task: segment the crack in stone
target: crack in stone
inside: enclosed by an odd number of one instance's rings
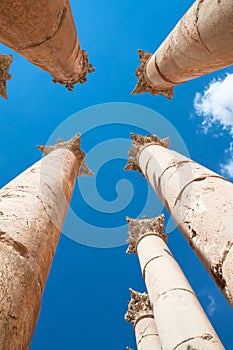
[[[138,344],[140,344],[146,337],[153,336],[160,336],[156,333],[149,333],[144,335],[142,334],[140,339],[138,340]]]
[[[201,176],[197,178],[193,179],[185,185],[181,191],[179,193],[177,197],[173,206],[173,208],[174,208],[179,200],[181,200],[182,195],[184,191],[188,186],[194,182],[203,181],[208,178],[219,178],[225,181],[229,182],[230,181],[221,176],[217,175],[204,175],[202,176]],[[193,208],[188,208],[191,209]]]
[[[233,242],[229,241],[228,241],[225,248],[223,253],[221,257],[220,258],[218,263],[212,267],[212,272],[214,276],[217,283],[221,289],[225,289],[226,287],[226,281],[224,278],[222,269],[224,262],[225,261],[230,250],[233,245]]]
[[[37,47],[52,39],[57,33],[60,29],[65,19],[67,12],[68,5],[68,1],[66,1],[66,3],[61,14],[60,18],[59,18],[54,31],[51,35],[46,36],[46,38],[42,40],[37,42],[33,42],[21,47],[17,49],[19,50],[24,50],[32,48]]]
[[[142,274],[144,279],[146,279],[146,269],[150,262],[151,262],[159,258],[164,258],[164,255],[160,255],[152,258],[148,261],[147,262],[143,268]]]
[[[158,298],[172,291],[183,291],[188,292],[193,295],[195,296],[194,292],[188,289],[184,288],[174,288],[170,289],[158,295]]]
[[[191,337],[187,339],[186,339],[180,343],[175,346],[172,350],[175,350],[181,345],[188,341],[196,339],[203,339],[208,341],[213,339],[213,336],[211,334],[205,333],[203,335],[199,336]]]
[[[210,49],[207,46],[202,39],[201,36],[198,26],[199,13],[201,5],[204,1],[205,0],[199,0],[199,1],[196,12],[196,16],[195,21],[196,27],[200,42],[204,48],[206,48],[209,53],[211,53]]]

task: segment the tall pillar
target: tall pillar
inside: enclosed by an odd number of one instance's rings
[[[136,338],[137,348],[139,350],[162,350],[154,318],[152,306],[149,297],[147,293],[140,293],[131,289],[130,288],[131,300],[128,304],[128,310],[125,316],[125,321],[133,323]]]
[[[27,0],[22,1],[18,0],[2,0],[0,3],[0,41],[17,52],[22,55],[31,62],[52,75],[55,81],[65,85],[71,91],[76,83],[85,83],[87,73],[94,71],[94,68],[88,62],[88,56],[86,52],[80,49],[80,44],[77,35],[69,0],[54,0],[49,2],[46,0],[35,1]]]
[[[0,54],[0,96],[6,99],[7,99],[6,81],[11,79],[12,77],[10,73],[9,75],[9,69],[13,59],[11,55],[6,55]]]
[[[138,83],[133,93],[138,93],[149,92],[153,95],[160,94],[165,96],[171,99],[173,95],[173,88],[174,86],[233,64],[233,54],[232,49],[233,33],[232,29],[233,21],[233,13],[232,0],[196,0],[191,7],[174,28],[153,55],[139,50],[141,64],[135,73],[138,78]]]
[[[187,348],[202,350],[219,350],[224,348],[198,301],[197,297],[189,284],[182,271],[176,262],[166,244],[166,236],[163,232],[164,220],[164,216],[162,216],[152,219],[143,218],[142,220],[127,219],[129,226],[129,244],[128,253],[135,252],[138,256],[150,299],[153,306],[156,324],[161,344],[163,350],[169,350],[173,349],[180,350],[187,350]]]
[[[40,147],[46,156],[26,170],[0,190],[0,350],[25,350],[29,348],[30,343],[39,313],[42,294],[53,258],[74,186],[76,177],[82,171],[87,174],[83,160],[85,155],[80,149],[80,136],[78,135],[67,142],[60,141],[56,146]]]
[[[233,184],[224,178],[199,164],[176,152],[168,149],[168,139],[160,140],[157,136],[149,135],[144,137],[139,135],[131,134],[133,141],[132,147],[129,153],[129,162],[125,169],[132,170],[138,169],[144,174],[171,215],[182,233],[215,281],[231,305],[233,306],[233,238],[232,234],[233,220]]]

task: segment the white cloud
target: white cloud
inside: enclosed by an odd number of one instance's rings
[[[210,129],[211,127],[216,126],[220,127],[223,130],[233,136],[233,74],[227,74],[227,76],[223,79],[216,80],[212,81],[202,94],[198,92],[195,96],[194,101],[194,105],[195,111],[198,115],[202,117],[202,124],[203,130],[206,134]],[[231,142],[229,148],[224,152],[228,154],[225,164],[220,164],[220,170],[223,175],[229,178],[233,178],[233,142]]]
[[[215,124],[221,126],[223,130],[227,130],[233,136],[233,74],[229,74],[222,80],[216,80],[212,81],[206,90],[202,94],[198,92],[195,97],[194,102],[195,111],[198,115],[203,117],[202,125],[205,132],[207,132],[212,125]]]
[[[233,179],[233,142],[231,142],[229,147],[230,148],[225,151],[228,155],[228,159],[225,164],[221,164],[220,166],[221,174],[225,176]]]
[[[207,307],[207,311],[208,315],[212,316],[214,313],[216,309],[216,305],[214,297],[209,294],[208,297],[208,298],[210,301],[210,302]]]

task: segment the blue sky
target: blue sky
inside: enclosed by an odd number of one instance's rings
[[[95,66],[96,72],[88,76],[88,82],[84,85],[76,86],[74,92],[68,92],[64,87],[52,83],[50,76],[15,53],[11,71],[13,78],[8,84],[8,101],[0,99],[0,142],[1,146],[0,163],[1,170],[0,185],[4,185],[40,158],[41,154],[36,148],[36,144],[46,144],[67,118],[84,109],[99,104],[114,102],[125,102],[137,104],[154,110],[170,123],[183,141],[192,159],[217,172],[224,170],[228,177],[232,173],[223,167],[230,164],[232,132],[230,116],[220,120],[221,113],[213,116],[212,99],[221,100],[222,90],[228,97],[225,110],[231,107],[233,99],[229,93],[231,82],[220,91],[215,87],[205,100],[203,93],[214,79],[225,79],[227,73],[233,74],[232,67],[189,82],[175,88],[175,97],[170,101],[161,96],[154,97],[148,94],[134,96],[130,94],[136,83],[134,72],[138,64],[137,48],[154,52],[193,1],[170,1],[107,0],[87,1],[71,1],[72,8],[82,48],[88,51],[91,63]],[[77,124],[64,126],[62,134],[74,134],[87,123],[89,128],[82,140],[82,148],[88,152],[87,160],[91,168],[99,168],[94,156],[95,146],[104,144],[109,140],[117,139],[116,149],[124,148],[122,157],[108,155],[107,149],[101,153],[107,156],[94,179],[80,179],[77,183],[71,205],[72,209],[87,224],[82,226],[74,223],[73,230],[83,236],[90,234],[93,239],[92,246],[80,244],[63,234],[60,240],[43,297],[41,313],[30,350],[53,349],[123,349],[127,346],[136,348],[132,326],[124,321],[130,287],[143,292],[145,288],[136,255],[125,255],[126,245],[106,249],[92,247],[98,240],[98,232],[89,234],[90,226],[104,228],[105,234],[115,227],[115,237],[121,234],[125,214],[137,217],[146,202],[145,194],[152,196],[149,207],[142,213],[151,216],[158,216],[162,209],[155,195],[148,187],[146,181],[137,173],[123,172],[125,157],[125,141],[129,142],[129,130],[140,131],[140,117],[135,115],[135,124],[131,128],[122,121],[122,115],[115,116],[115,106],[109,116],[109,125],[101,126],[101,116],[95,111],[87,118],[82,113],[76,118]],[[168,245],[185,273],[227,350],[232,350],[233,312],[178,230],[169,233]],[[94,209],[84,202],[85,188],[94,186],[100,197],[106,202],[117,207],[117,194],[128,193],[133,189],[132,198],[127,208],[111,214],[98,209],[98,200]],[[172,136],[170,126],[160,134],[160,124],[155,117],[154,127],[160,136]],[[141,120],[146,124],[150,116],[142,111]],[[9,49],[0,44],[0,53],[10,53]],[[174,137],[171,141],[175,149],[177,144]],[[203,129],[202,122],[210,127]]]

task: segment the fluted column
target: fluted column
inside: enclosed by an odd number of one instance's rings
[[[9,75],[9,69],[13,59],[11,55],[6,55],[0,54],[0,96],[6,99],[8,99],[7,94],[6,85],[6,81],[11,79],[12,77],[10,73]]]
[[[189,347],[200,350],[219,350],[224,348],[214,330],[197,299],[195,294],[184,275],[182,271],[176,262],[166,244],[166,236],[163,232],[164,216],[162,216],[152,219],[143,218],[142,220],[127,219],[129,226],[129,245],[128,252],[137,254],[140,262],[142,273],[144,277],[150,299],[153,306],[156,324],[161,344],[163,350],[169,350],[173,349],[180,350],[185,350]]]
[[[136,338],[137,348],[139,350],[161,350],[161,346],[154,318],[152,306],[149,297],[147,293],[140,293],[131,289],[130,288],[131,300],[128,304],[128,310],[125,316],[125,321],[133,323]]]
[[[126,169],[139,170],[144,174],[172,216],[180,230],[215,281],[231,305],[233,305],[233,238],[232,234],[233,220],[233,184],[224,178],[199,164],[176,152],[168,149],[168,139],[160,140],[157,136],[149,135],[145,137],[132,134],[133,143],[129,155],[129,161]]]
[[[86,52],[80,49],[80,44],[77,35],[69,0],[55,0],[51,1],[43,0],[38,1],[26,0],[22,1],[18,0],[1,0],[0,5],[0,41],[29,60],[31,62],[51,74],[55,81],[65,85],[71,91],[76,83],[85,83],[87,73],[94,71],[93,67],[88,62],[88,56]]]
[[[39,313],[42,294],[48,275],[72,193],[77,175],[81,172],[88,174],[83,159],[85,155],[80,149],[80,136],[78,135],[66,143],[61,141],[55,146],[39,147],[46,156],[26,170],[0,190],[0,350],[27,350],[29,346]]]
[[[137,70],[136,74],[139,79],[138,84],[133,93],[138,93],[149,92],[153,95],[160,94],[172,99],[174,86],[233,64],[233,54],[232,50],[233,34],[232,28],[233,20],[233,11],[232,0],[196,0],[193,4],[153,55],[139,50],[141,65]]]

